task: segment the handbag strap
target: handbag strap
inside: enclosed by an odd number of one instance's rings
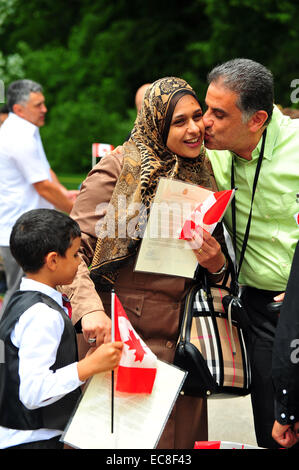
[[[243,242],[238,268],[236,271],[236,281],[237,283],[243,261],[248,240],[250,228],[252,213],[254,197],[262,162],[264,154],[265,143],[266,139],[267,129],[264,129],[263,135],[262,144],[258,160],[254,179],[252,191],[251,205],[244,237]],[[235,196],[232,200],[232,213],[233,235],[233,245],[234,251],[236,254],[236,207]],[[234,168],[234,157],[232,158],[231,181],[231,188],[233,189],[235,185]]]

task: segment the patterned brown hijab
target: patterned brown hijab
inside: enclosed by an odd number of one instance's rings
[[[99,231],[97,243],[90,274],[96,284],[112,286],[117,277],[117,271],[125,260],[135,255],[144,232],[151,204],[154,198],[160,177],[172,178],[200,185],[209,188],[213,188],[209,173],[204,164],[205,155],[203,146],[198,157],[194,159],[184,158],[172,152],[167,148],[166,143],[173,112],[177,101],[186,94],[191,94],[198,101],[195,93],[188,83],[181,79],[173,77],[167,77],[156,81],[146,91],[142,108],[138,115],[129,140],[122,147],[124,158],[122,170],[114,189],[110,203],[113,209],[107,212]],[[111,220],[111,214],[114,214],[115,237],[109,236],[107,228]],[[131,227],[134,223],[135,232],[125,236],[120,231],[120,227]],[[131,209],[136,208],[136,204],[140,206],[137,212]]]

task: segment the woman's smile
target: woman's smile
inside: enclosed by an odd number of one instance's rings
[[[201,146],[202,142],[202,136],[200,135],[201,136],[192,139],[186,140],[184,141],[186,145],[190,146],[190,148],[195,148],[199,146]]]

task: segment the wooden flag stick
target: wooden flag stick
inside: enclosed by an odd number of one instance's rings
[[[115,340],[115,310],[114,312],[115,304],[115,294],[114,289],[112,289],[111,296],[111,324],[112,322],[111,331],[111,341],[114,342]],[[114,431],[114,370],[112,370],[111,375],[111,433],[115,432]]]

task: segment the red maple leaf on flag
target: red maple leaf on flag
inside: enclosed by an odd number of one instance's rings
[[[134,330],[129,330],[129,339],[124,343],[127,344],[129,346],[129,350],[135,350],[135,362],[140,361],[141,363],[144,357],[145,353],[145,352],[143,348],[139,339],[137,338],[136,337],[133,331]]]

